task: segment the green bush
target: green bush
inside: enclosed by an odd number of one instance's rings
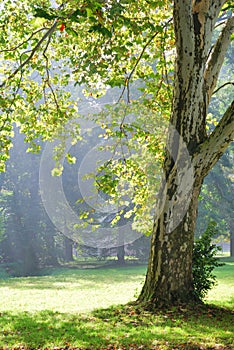
[[[3,279],[8,279],[10,276],[6,270],[3,266],[0,266],[0,280]]]
[[[213,244],[212,243],[212,239],[217,233],[216,222],[210,222],[202,236],[195,240],[193,251],[193,264],[192,271],[193,269],[193,274],[194,292],[197,299],[203,300],[207,293],[216,283],[216,276],[212,273],[216,266],[217,267],[225,264],[219,262],[219,260],[216,256],[220,248]]]

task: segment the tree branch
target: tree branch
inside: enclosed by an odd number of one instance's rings
[[[210,175],[213,180],[215,183],[216,189],[218,190],[219,194],[228,204],[232,209],[232,207],[234,208],[233,196],[229,193],[231,187],[229,187],[227,183],[226,184],[224,180],[220,183],[220,178],[222,178],[222,180],[226,179],[225,178],[225,173],[224,175],[223,170],[221,170],[222,172],[222,177],[217,176],[214,172],[210,172]]]
[[[211,52],[209,60],[208,60],[206,69],[204,74],[204,78],[206,83],[208,99],[209,101],[211,97],[217,82],[220,71],[223,64],[226,53],[231,40],[231,35],[234,31],[234,17],[230,17],[227,21],[225,26],[222,31],[213,48]]]
[[[233,101],[226,111],[221,120],[209,137],[208,137],[206,141],[201,144],[198,149],[194,156],[193,162],[195,170],[199,171],[205,177],[208,173],[211,168],[212,168],[222,155],[231,142],[233,141],[234,137],[234,99]]]
[[[136,69],[144,54],[146,50],[151,43],[156,37],[160,32],[161,31],[158,31],[151,36],[143,47],[141,52],[136,61],[130,73],[126,79],[125,80],[125,85],[117,102],[118,103],[119,103],[123,96],[126,89],[127,89],[127,102],[130,103],[130,98],[129,94],[130,86],[129,88],[130,81]],[[172,20],[172,18],[171,18],[163,25],[163,29],[164,29],[169,25]]]
[[[193,57],[189,54],[194,52],[194,28],[192,12],[192,0],[174,0],[174,28],[176,40],[177,58],[177,62],[183,60],[182,75],[185,76],[187,75],[189,71],[192,71],[194,64]]]
[[[209,11],[210,13],[212,18],[214,18],[214,25],[215,23],[217,18],[219,17],[220,11],[223,6],[227,1],[228,0],[212,0],[210,3],[210,11]]]
[[[44,28],[41,28],[35,31],[25,40],[16,46],[14,47],[12,47],[8,49],[4,49],[0,51],[0,53],[7,52],[15,51],[16,50],[22,46],[26,43],[28,43],[33,37],[33,36],[42,31],[48,30],[51,28],[46,27],[42,27]]]
[[[35,46],[31,51],[31,53],[27,59],[19,65],[19,66],[11,75],[6,78],[4,82],[0,85],[0,88],[3,88],[9,80],[10,80],[15,77],[15,75],[25,67],[30,61],[34,55],[35,53],[40,47],[47,38],[52,35],[52,34],[56,29],[57,25],[57,21],[55,21],[53,25],[50,28],[38,42]]]
[[[223,88],[228,85],[233,85],[234,87],[234,82],[227,82],[225,83],[218,88],[213,92],[213,95]]]
[[[59,104],[55,93],[53,88],[50,82],[49,62],[47,55],[46,57],[46,52],[49,46],[51,39],[52,32],[49,37],[45,48],[43,52],[43,55],[46,61],[46,65],[45,70],[46,68],[46,73],[47,79],[46,77],[45,84],[46,82],[52,94],[57,111],[59,112],[60,108],[59,109]],[[45,95],[45,89],[44,91],[44,97]]]

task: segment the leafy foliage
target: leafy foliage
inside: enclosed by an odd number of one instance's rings
[[[220,248],[213,244],[212,243],[212,238],[217,234],[216,223],[214,222],[210,222],[206,230],[201,237],[196,240],[194,245],[193,254],[193,266],[192,264],[193,271],[194,291],[195,295],[198,299],[203,300],[209,290],[214,286],[216,282],[216,278],[213,272],[214,268],[224,265],[215,257]]]
[[[79,126],[77,122],[77,114],[80,106],[76,86],[83,86],[87,95],[93,98],[103,95],[109,87],[120,87],[114,108],[105,110],[102,116],[98,116],[98,124],[112,124],[111,128],[105,128],[104,137],[112,138],[114,144],[119,144],[119,149],[124,145],[135,154],[125,164],[113,164],[112,169],[114,176],[118,173],[115,189],[109,184],[110,191],[114,192],[113,200],[118,201],[126,187],[123,182],[130,182],[128,197],[134,198],[135,225],[138,231],[150,233],[152,225],[152,216],[148,203],[154,203],[159,178],[155,179],[149,173],[153,174],[154,162],[157,169],[163,158],[162,152],[165,142],[166,125],[169,119],[172,95],[173,65],[174,55],[166,55],[165,51],[170,52],[174,43],[174,36],[172,28],[172,5],[170,1],[114,1],[70,1],[53,4],[49,1],[18,1],[7,0],[4,4],[4,10],[0,8],[0,51],[1,79],[0,86],[1,118],[0,125],[1,139],[0,170],[4,170],[6,160],[8,159],[14,133],[12,125],[15,123],[25,135],[25,141],[29,143],[29,150],[36,152],[40,151],[41,143],[37,139],[44,141],[60,137],[62,149],[64,138],[69,135],[76,142],[79,137]],[[59,163],[53,175],[61,174],[63,167]],[[74,126],[65,131],[64,125],[74,120]],[[140,81],[137,87],[133,81]],[[126,154],[121,154],[121,158],[126,158]],[[158,123],[161,118],[163,127]]]

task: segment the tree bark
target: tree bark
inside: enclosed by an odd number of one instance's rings
[[[73,241],[65,236],[64,237],[64,259],[66,262],[70,262],[74,260],[73,255]]]
[[[233,257],[234,257],[234,227],[233,220],[230,220],[230,256]]]
[[[183,302],[194,301],[192,267],[192,255],[198,204],[198,199],[204,177],[218,160],[234,137],[234,102],[228,108],[219,124],[211,135],[207,135],[206,128],[206,120],[210,98],[216,84],[217,80],[234,27],[234,19],[229,19],[224,27],[217,42],[211,51],[211,41],[213,29],[221,8],[225,1],[211,0],[174,0],[174,26],[176,42],[177,56],[175,69],[174,94],[167,147],[167,153],[164,164],[165,181],[162,185],[156,210],[156,216],[153,229],[151,244],[151,249],[146,280],[139,298],[139,302],[149,303],[156,307]]]
[[[125,264],[125,248],[123,244],[122,246],[118,246],[117,249],[117,254],[118,264],[121,265]]]
[[[187,211],[183,218],[180,222],[178,226],[170,231],[170,227],[166,219],[168,215],[168,208],[173,207],[174,203],[171,193],[172,185],[167,184],[167,198],[165,202],[164,208],[154,225],[151,243],[151,249],[147,274],[145,284],[139,299],[141,301],[147,301],[151,303],[155,306],[161,306],[169,304],[174,304],[194,300],[192,274],[192,257],[194,233],[196,221],[198,202],[198,198],[203,180],[199,180],[194,183],[191,195],[191,201]]]

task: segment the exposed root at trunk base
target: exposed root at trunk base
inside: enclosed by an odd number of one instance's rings
[[[136,302],[137,304],[141,305],[145,305],[146,309],[150,311],[151,310],[166,309],[174,307],[178,307],[182,305],[190,305],[194,306],[203,304],[202,300],[201,300],[192,292],[188,293],[184,293],[183,297],[182,295],[174,294],[166,297],[151,296],[153,297],[148,298],[143,294],[141,294]]]
[[[217,316],[217,317],[221,314],[230,314],[234,316],[234,310],[227,308],[221,307],[211,304],[207,304],[201,301],[197,302],[183,303],[171,304],[159,306],[151,302],[142,302],[136,301],[125,305],[131,307],[137,312],[135,313],[148,312],[154,314],[164,314],[164,315],[173,313],[176,318],[176,314],[183,314],[188,316],[191,315],[196,316],[196,314],[200,316],[201,314],[213,316]]]

